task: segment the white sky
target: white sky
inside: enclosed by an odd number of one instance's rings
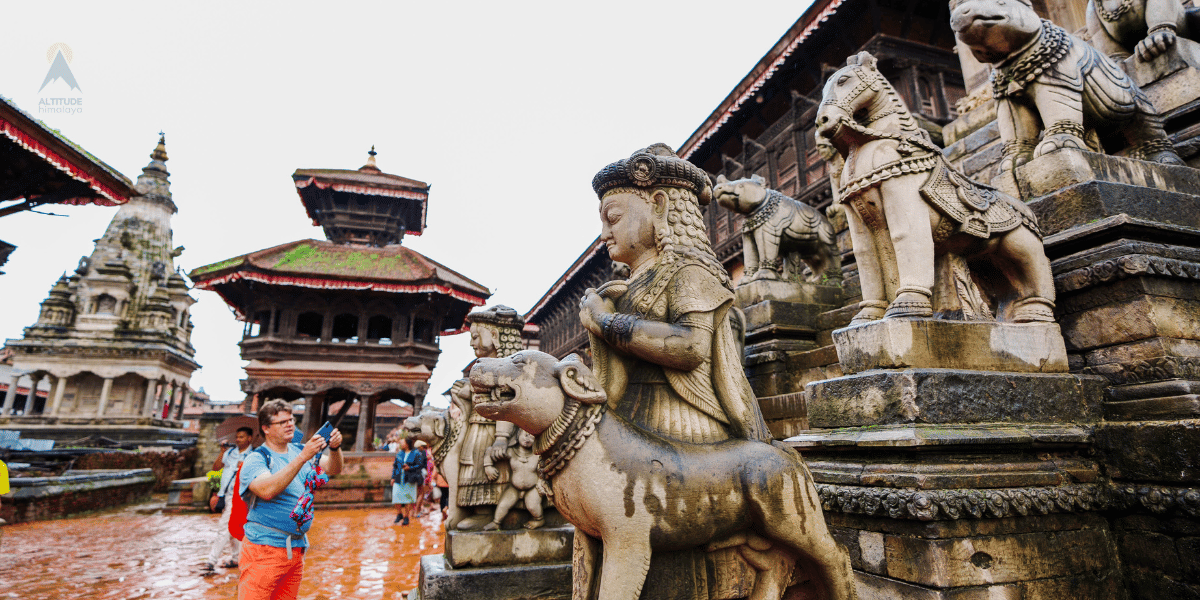
[[[295,239],[324,237],[308,220],[289,175],[297,168],[359,168],[375,144],[381,170],[431,183],[427,230],[422,237],[406,236],[404,244],[492,289],[490,304],[501,303],[526,313],[600,231],[590,179],[603,166],[653,142],[679,147],[806,9],[812,0],[536,2],[202,2],[59,2],[11,2],[4,8],[6,31],[0,38],[0,93],[135,181],[162,131],[166,132],[173,197],[180,210],[173,220],[175,244],[188,248],[175,263],[186,270]],[[0,238],[18,246],[0,277],[0,339],[21,337],[57,277],[90,252],[117,209],[51,206],[44,209],[67,217],[23,213],[0,218]],[[191,381],[219,400],[241,400],[240,325],[215,293],[193,290],[196,360],[202,365]],[[437,402],[472,356],[466,335],[445,337],[427,401]],[[49,66],[45,51],[57,41],[71,46],[78,94],[59,81],[38,92]],[[81,115],[37,114],[40,97],[77,97],[85,101]]]

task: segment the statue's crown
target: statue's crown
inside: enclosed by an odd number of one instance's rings
[[[712,195],[711,180],[706,172],[687,161],[680,158],[666,144],[658,143],[635,152],[627,159],[621,159],[606,166],[593,177],[592,187],[599,197],[608,190],[618,187],[632,187],[647,188],[655,186],[667,186],[687,189],[695,193],[700,204],[705,206],[711,201]]]
[[[512,327],[520,329],[525,325],[522,315],[512,308],[502,305],[495,305],[484,309],[478,310],[470,312],[466,317],[467,323],[486,323],[499,326]]]

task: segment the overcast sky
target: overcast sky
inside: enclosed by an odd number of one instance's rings
[[[403,243],[490,288],[492,300],[526,313],[600,231],[590,179],[603,166],[653,142],[680,146],[812,2],[761,1],[639,1],[595,2],[415,2],[343,3],[13,2],[5,6],[5,33],[0,38],[0,94],[135,181],[162,131],[166,133],[173,197],[180,210],[173,220],[174,242],[187,248],[175,262],[183,271],[296,239],[324,237],[307,218],[289,175],[297,168],[359,168],[375,144],[381,170],[431,183],[426,234]],[[116,207],[46,207],[60,217],[26,213],[0,218],[0,238],[18,246],[0,277],[0,338],[16,338],[37,319],[39,304],[61,272],[70,271],[103,233]],[[215,293],[193,290],[196,360],[202,365],[191,381],[219,400],[241,400],[240,324]],[[444,337],[428,400],[436,402],[472,356],[466,335]],[[70,46],[78,92],[59,80],[39,91],[50,65],[46,50],[58,42]],[[38,114],[40,98],[82,97],[81,114]]]

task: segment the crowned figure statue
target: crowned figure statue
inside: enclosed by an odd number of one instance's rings
[[[453,499],[468,514],[478,511],[486,514],[488,518],[481,522],[477,519],[467,519],[458,524],[459,528],[475,529],[491,519],[491,509],[497,504],[500,492],[508,487],[510,476],[506,457],[510,440],[516,440],[513,436],[515,428],[511,423],[494,421],[469,410],[459,458],[459,472],[456,495]],[[498,305],[469,313],[465,320],[470,324],[470,344],[478,358],[501,358],[509,356],[523,349],[521,334],[524,324],[522,316],[509,306]],[[470,393],[467,385],[462,393]],[[474,403],[463,403],[469,407]]]
[[[647,431],[681,442],[712,443],[732,438],[768,440],[770,435],[742,366],[742,358],[727,315],[734,301],[730,278],[709,245],[700,208],[712,200],[712,187],[707,173],[678,157],[665,144],[656,144],[605,167],[593,178],[592,187],[600,198],[601,238],[613,260],[630,266],[628,280],[614,280],[584,294],[579,317],[589,333],[595,372],[604,387],[611,409]]]

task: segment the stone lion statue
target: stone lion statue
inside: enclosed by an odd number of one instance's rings
[[[1143,61],[1150,61],[1165,52],[1176,43],[1177,36],[1192,40],[1200,27],[1200,9],[1184,7],[1180,0],[1088,0],[1087,13],[1088,31],[1096,31],[1090,41],[1101,52],[1117,60],[1123,60],[1133,54]]]
[[[783,279],[784,256],[793,272],[802,272],[799,262],[807,264],[811,271],[807,281],[818,282],[825,276],[840,277],[840,262],[837,255],[835,232],[829,220],[818,210],[774,190],[768,189],[763,178],[757,175],[748,178],[730,181],[720,174],[713,190],[714,197],[720,206],[747,216],[743,228],[743,256],[746,276],[755,279]]]
[[[1038,17],[1029,0],[952,0],[951,26],[960,42],[967,46],[979,61],[992,64],[992,93],[998,102],[998,125],[1005,149],[1000,172],[1010,177],[1014,168],[1034,158],[1065,147],[1102,152],[1095,131],[1100,128],[1112,128],[1123,134],[1130,147],[1128,153],[1132,158],[1173,165],[1184,165],[1163,131],[1162,119],[1140,89],[1113,60],[1051,22]]]

